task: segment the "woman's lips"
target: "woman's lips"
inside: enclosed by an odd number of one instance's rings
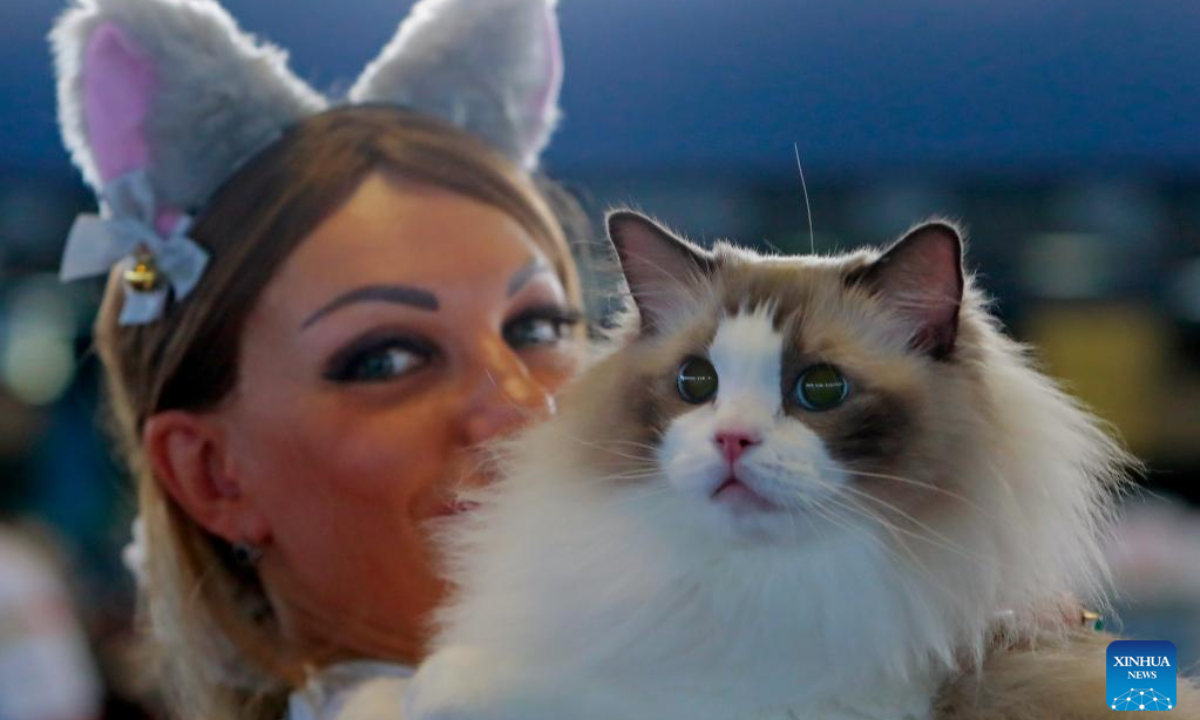
[[[455,500],[439,506],[433,514],[434,517],[448,517],[458,515],[476,508],[479,504],[475,502],[464,500]]]

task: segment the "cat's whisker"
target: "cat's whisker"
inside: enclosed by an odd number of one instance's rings
[[[801,537],[798,527],[797,516],[803,516],[815,534],[816,530],[809,513],[802,510],[808,510],[808,504],[800,498],[796,498],[802,502],[796,503],[796,507],[785,508],[785,514],[787,515],[793,538],[798,541]]]
[[[889,548],[878,538],[874,536],[864,528],[855,525],[838,516],[819,501],[814,501],[810,498],[799,498],[799,506],[807,512],[802,513],[820,539],[824,539],[825,535],[821,531],[818,525],[814,523],[808,511],[818,516],[833,526],[852,534],[858,533],[863,534],[871,541],[877,544],[886,554],[894,552]]]
[[[659,448],[654,445],[637,441],[616,439],[609,439],[604,442],[617,445],[626,445],[641,449],[657,452]]]
[[[598,443],[587,441],[560,430],[559,435],[574,442],[636,462],[649,462],[648,458],[625,454],[605,447]],[[510,398],[506,393],[501,393],[507,402],[513,407],[528,415],[532,416],[534,410],[519,405]],[[500,386],[496,379],[489,370],[485,368],[485,375],[494,386],[499,388]],[[485,462],[494,461],[486,457],[481,461]],[[645,449],[653,449],[650,445],[645,445]],[[633,442],[631,441],[617,441],[621,442]]]
[[[495,388],[501,390],[500,394],[511,407],[518,411],[518,413],[527,418],[535,418],[535,412],[533,408],[516,403],[503,389],[489,369],[485,368],[485,375]],[[495,453],[488,453],[485,457],[486,461],[495,461]],[[570,437],[565,433],[559,433],[565,436]],[[577,440],[577,438],[570,438]]]
[[[957,543],[901,510],[888,502],[861,491],[856,491],[861,493],[861,497],[883,505],[887,509],[902,516],[928,532],[932,533],[943,541],[951,544],[950,548],[938,543],[934,543],[932,539],[914,531],[897,527],[896,529],[913,537],[921,539],[935,546],[944,548],[978,563],[995,563],[1002,567],[1014,567],[1015,563],[1001,558],[986,557],[967,551],[964,546]]]
[[[811,510],[837,527],[853,532],[865,532],[870,539],[879,544],[881,548],[890,553],[891,549],[878,538],[871,534],[866,529],[851,523],[831,512],[824,502],[825,498],[833,498],[836,487],[820,479],[816,479],[816,484],[829,492],[821,497],[817,497],[804,493],[794,492],[789,499],[793,501],[797,509],[802,511]]]
[[[591,441],[579,437],[560,429],[556,425],[552,425],[559,436],[574,443],[597,450],[624,459],[649,465],[653,462],[652,458],[623,453],[608,446],[612,444],[629,445],[649,450],[656,450],[653,446],[632,441],[620,440],[604,440],[603,442]]]
[[[658,448],[651,444],[635,440],[621,439],[620,438],[608,440],[612,443],[622,445],[631,445],[649,449],[657,450]]]
[[[580,438],[564,434],[567,439],[578,444],[597,450],[616,457],[639,463],[644,463],[649,464],[653,461],[650,458],[624,453],[599,443],[587,441]]]
[[[894,533],[903,534],[976,561],[982,561],[979,557],[969,552],[960,544],[892,504],[857,488],[845,485],[835,485],[810,474],[809,479],[828,491],[833,497],[840,493],[856,496],[880,505],[886,510],[900,516],[924,532],[923,533],[901,527],[874,511],[858,503],[854,503],[846,509],[855,511],[864,517],[879,524]],[[932,491],[942,491],[941,488],[898,476],[890,476],[880,473],[880,477],[900,482],[908,481],[914,485]],[[778,463],[765,463],[767,469],[787,474],[790,469]],[[806,499],[797,492],[796,498],[803,503]],[[970,503],[968,499],[958,496],[960,500]],[[911,549],[905,545],[905,550],[911,553]],[[913,555],[914,562],[921,562]],[[826,468],[841,470],[845,468]],[[848,501],[854,498],[848,497]]]
[[[900,508],[893,503],[858,488],[846,485],[838,486],[839,491],[850,494],[857,499],[868,500],[876,504],[886,511],[897,515],[930,533],[934,537],[953,546],[957,546],[954,541],[931,527],[908,512]]]
[[[900,526],[876,513],[871,513],[881,523],[889,525],[906,536],[921,540],[929,544],[954,553],[973,561],[983,563],[990,563],[991,559],[979,555],[968,550],[962,545],[897,507],[893,504],[864,492],[844,486],[840,490],[849,491],[858,498],[872,501],[883,507],[886,511],[894,513],[914,524],[928,535]]]
[[[834,494],[826,498],[829,503],[862,517],[891,534],[896,541],[894,545],[890,545],[868,530],[853,523],[847,523],[846,527],[857,530],[878,544],[888,556],[903,561],[906,556],[912,567],[926,579],[931,587],[935,587],[952,598],[957,597],[951,590],[943,585],[936,574],[932,571],[910,546],[900,538],[897,534],[909,534],[872,511],[853,502],[848,498],[840,498]],[[897,552],[903,550],[903,557]]]
[[[837,502],[834,496],[826,497],[827,503],[822,501],[806,503],[807,507],[835,526],[853,535],[860,535],[883,551],[887,557],[896,557],[897,549],[889,545],[867,528],[838,515],[829,505],[845,508],[859,515],[863,515],[854,508],[847,508],[843,503]],[[912,559],[927,572],[929,572],[915,555]],[[912,549],[905,548],[910,554]]]
[[[897,475],[854,470],[838,465],[826,465],[814,463],[815,467],[821,471],[844,473],[850,475],[890,480],[896,482],[914,486],[930,492],[946,496],[961,502],[982,513],[987,513],[984,509],[972,500],[962,495],[931,484]],[[778,463],[764,463],[765,467],[781,476],[802,474],[808,476],[807,472]]]
[[[897,475],[856,470],[836,465],[826,465],[816,464],[818,470],[840,472],[850,475],[888,480],[912,486],[954,499],[985,515],[990,515],[987,511],[971,499],[958,493],[921,481]],[[786,475],[790,468],[777,464],[769,464],[767,467]],[[832,488],[843,489],[850,492],[864,492],[854,488],[829,485],[818,478],[811,478]],[[877,499],[872,496],[868,495],[872,499]]]
[[[884,479],[913,486],[955,499],[969,506],[973,509],[986,514],[985,510],[977,503],[964,495],[927,483],[910,478],[890,474],[855,470],[841,466],[818,466],[823,470],[841,471],[849,475],[871,478]]]
[[[628,472],[608,474],[602,475],[601,478],[607,480],[634,480],[649,479],[661,477],[661,472],[654,470],[647,470],[649,471]]]
[[[913,531],[902,528],[881,515],[876,511],[855,501],[855,495],[869,499],[879,500],[866,493],[844,485],[837,485],[818,478],[813,478],[816,484],[827,492],[824,499],[856,514],[888,530],[904,534],[937,545],[933,540],[919,535]],[[888,503],[884,502],[885,507],[900,512]],[[907,550],[911,551],[904,543],[900,543]],[[953,545],[953,541],[943,540]],[[954,547],[946,549],[956,550]]]

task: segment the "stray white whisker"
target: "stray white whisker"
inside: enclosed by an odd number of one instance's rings
[[[810,235],[810,240],[811,254],[815,255],[815,235],[810,202],[800,158],[798,147],[798,142],[793,142],[796,161],[801,182],[807,217]]]

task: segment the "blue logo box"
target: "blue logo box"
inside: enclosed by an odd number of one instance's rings
[[[1107,650],[1107,704],[1112,710],[1145,711],[1169,711],[1175,707],[1177,683],[1176,647],[1173,643],[1165,641],[1136,641],[1118,640],[1109,644]]]

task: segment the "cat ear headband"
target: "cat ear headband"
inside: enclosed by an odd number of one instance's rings
[[[287,69],[285,52],[242,32],[225,10],[212,0],[79,0],[58,19],[51,36],[56,65],[60,127],[71,156],[101,200],[101,214],[78,217],[67,240],[60,275],[64,281],[105,274],[116,264],[122,266],[126,296],[119,322],[125,326],[150,322],[161,317],[169,295],[179,302],[191,292],[208,262],[207,252],[187,236],[190,217],[239,166],[278,137],[285,128],[336,103],[311,88]],[[554,0],[419,0],[380,56],[368,65],[342,102],[394,104],[439,117],[483,138],[527,172],[534,169],[558,119],[562,63]]]

